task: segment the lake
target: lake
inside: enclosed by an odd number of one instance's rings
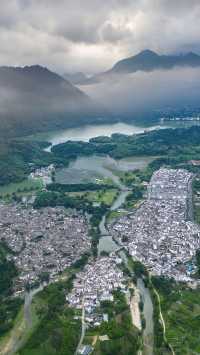
[[[157,129],[172,128],[185,128],[200,124],[199,122],[176,122],[170,121],[168,122],[160,123],[152,125],[146,126],[142,124],[138,125],[134,124],[123,123],[123,122],[93,125],[85,125],[77,127],[59,130],[55,130],[47,132],[34,134],[28,137],[28,139],[42,141],[46,141],[50,142],[53,146],[70,140],[73,141],[89,141],[89,139],[100,136],[110,136],[115,133],[119,133],[129,135],[137,134]],[[50,151],[52,147],[48,147],[45,151]]]
[[[143,133],[144,131],[148,131],[156,129],[166,128],[166,125],[154,125],[147,127],[142,126],[137,126],[133,124],[128,124],[120,122],[113,124],[91,125],[87,125],[69,129],[65,129],[61,130],[38,134],[34,136],[36,138],[40,140],[45,140],[50,142],[53,146],[58,144],[63,143],[69,140],[76,141],[89,141],[89,139],[99,136],[110,136],[115,133],[118,133],[130,135],[134,134]]]

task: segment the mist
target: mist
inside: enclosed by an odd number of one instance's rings
[[[200,106],[200,68],[175,68],[171,70],[164,70],[149,72],[138,72],[131,74],[116,75],[104,80],[103,82],[81,87],[89,96],[105,106],[109,111],[121,117],[141,113],[148,113],[158,110],[162,110],[170,107],[171,108],[181,109],[186,106]]]
[[[86,95],[61,77],[45,68],[37,66],[23,68],[3,67],[0,68],[0,137],[17,136],[31,134],[35,132],[47,131],[53,129],[59,129],[71,127],[78,125],[94,122],[102,112],[93,101]]]

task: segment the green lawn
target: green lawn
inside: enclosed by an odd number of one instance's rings
[[[43,183],[41,179],[28,179],[18,183],[12,183],[7,185],[1,186],[0,187],[0,196],[4,197],[7,195],[11,195],[14,193],[21,195],[20,194],[28,193],[28,192],[40,189],[43,187]]]
[[[108,206],[111,206],[115,199],[116,199],[118,192],[116,189],[111,189],[107,190],[104,190],[94,191],[86,193],[85,197],[91,202],[92,202],[102,203]]]

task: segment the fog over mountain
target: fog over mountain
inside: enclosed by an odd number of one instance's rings
[[[102,116],[105,112],[99,105],[90,99],[87,95],[57,74],[50,71],[46,68],[37,65],[28,67],[0,67],[0,136],[13,136],[33,133],[52,129],[75,126],[79,124],[87,123],[101,120]]]
[[[135,72],[140,70],[143,71],[151,71],[161,69],[169,69],[175,67],[182,67],[186,66],[191,67],[200,67],[200,56],[192,52],[181,55],[160,55],[153,51],[149,50],[144,50],[136,55],[129,58],[123,59],[115,64],[111,70],[106,73],[130,73]]]
[[[66,80],[70,81],[71,83],[75,85],[85,83],[83,82],[87,82],[88,78],[84,73],[80,72],[76,72],[74,73],[64,73],[63,76]]]
[[[61,0],[57,1],[53,0],[1,0],[0,21],[1,26],[0,37],[1,46],[0,65],[12,67],[0,69],[0,133],[12,135],[17,132],[27,133],[98,121],[105,117],[110,120],[110,111],[122,120],[126,116],[134,116],[141,112],[149,112],[160,107],[198,103],[198,85],[199,71],[192,68],[199,66],[200,48],[199,44],[200,2],[196,0],[179,0],[175,1],[163,0],[110,0],[106,1],[96,0]],[[81,86],[82,93],[68,82],[88,85]],[[94,77],[88,81],[84,73]],[[92,102],[91,98],[97,99],[97,103]],[[61,78],[64,72],[67,79]],[[194,82],[190,83],[190,74]],[[92,87],[88,83],[96,83]],[[143,51],[146,47],[152,49]],[[105,113],[104,106],[109,112]],[[96,81],[103,81],[99,85]],[[45,71],[44,66],[50,69]]]
[[[168,69],[172,69],[176,67],[189,67],[193,68],[200,67],[200,56],[192,52],[179,55],[160,55],[155,52],[151,50],[147,49],[142,51],[136,55],[121,60],[114,64],[112,68],[102,73],[100,73],[89,78],[83,76],[77,73],[76,75],[72,76],[72,81],[77,84],[84,85],[91,84],[103,81],[112,79],[112,77],[118,74],[134,73],[138,71],[150,72],[156,70]],[[73,81],[74,79],[77,81]]]
[[[200,99],[200,68],[190,68],[188,67],[182,68],[178,67],[168,70],[158,70],[149,72],[139,71],[132,73],[114,74],[109,79],[92,85],[84,86],[83,87],[86,93],[99,102],[103,102],[110,111],[121,117],[137,118],[138,115],[142,114],[146,114],[146,119],[153,112],[159,109],[174,108],[179,109],[189,105],[190,106],[199,107]]]

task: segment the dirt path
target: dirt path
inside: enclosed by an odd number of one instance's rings
[[[174,350],[172,346],[168,341],[166,335],[166,326],[164,318],[162,312],[161,305],[160,296],[156,289],[153,287],[154,292],[156,295],[158,300],[159,308],[159,314],[163,329],[163,334],[164,340],[168,345],[170,349],[172,354],[175,355],[175,354]]]

